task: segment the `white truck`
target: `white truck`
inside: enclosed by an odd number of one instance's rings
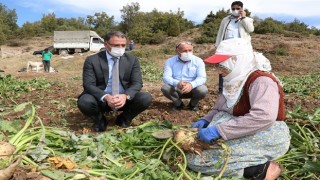
[[[57,53],[61,55],[65,55],[70,54],[77,52],[84,52],[88,51],[97,52],[105,49],[104,45],[104,41],[96,32],[92,31],[54,31],[54,42],[53,47]]]

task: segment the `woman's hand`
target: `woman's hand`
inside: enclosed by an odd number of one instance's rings
[[[211,126],[211,127],[200,129],[198,133],[198,137],[200,140],[209,144],[213,141],[212,140],[218,139],[220,136],[220,135],[216,127],[217,126]]]
[[[193,128],[198,128],[198,130],[203,129],[201,128],[206,128],[209,124],[210,123],[206,120],[204,119],[200,119],[196,122],[195,122],[190,126]]]

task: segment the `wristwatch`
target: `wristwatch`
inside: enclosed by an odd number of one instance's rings
[[[129,100],[130,100],[130,95],[126,94],[126,99]]]

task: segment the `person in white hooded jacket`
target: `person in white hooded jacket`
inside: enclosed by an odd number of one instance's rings
[[[217,48],[221,41],[229,39],[238,38],[242,38],[251,41],[251,38],[250,33],[254,31],[253,19],[251,18],[246,16],[246,13],[243,8],[243,3],[240,1],[234,1],[231,5],[232,14],[226,17],[221,21],[219,29],[217,34],[215,46],[216,46]],[[219,75],[219,93],[222,93],[223,89],[222,87],[223,81],[222,77],[223,76]]]
[[[253,19],[249,17],[246,16],[246,13],[243,8],[243,3],[240,1],[234,1],[231,5],[232,14],[226,17],[221,21],[219,29],[217,35],[215,44],[217,48],[218,46],[222,40],[230,39],[235,38],[243,38],[251,42],[251,38],[250,33],[254,31]]]

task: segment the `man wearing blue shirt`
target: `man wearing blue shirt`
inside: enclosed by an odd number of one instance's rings
[[[173,111],[181,110],[184,105],[181,99],[187,98],[191,98],[188,106],[191,110],[195,111],[199,111],[198,102],[203,99],[208,92],[208,90],[205,84],[206,80],[206,76],[205,65],[202,59],[194,55],[193,54],[193,47],[192,43],[188,42],[181,42],[176,45],[176,55],[168,59],[165,64],[163,76],[164,84],[161,89],[165,97],[173,101]]]

